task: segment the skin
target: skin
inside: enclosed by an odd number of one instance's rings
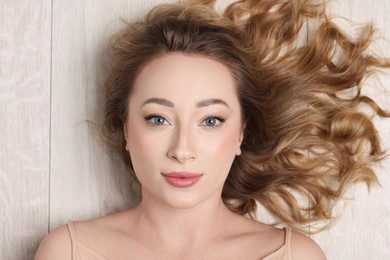
[[[235,156],[241,153],[240,147],[243,132],[242,128],[240,106],[232,77],[226,67],[221,64],[211,60],[199,57],[189,57],[178,54],[172,54],[152,62],[143,71],[138,78],[129,101],[129,113],[125,128],[125,134],[127,142],[127,148],[132,159],[135,172],[142,185],[143,199],[142,206],[148,203],[160,204],[173,209],[186,209],[199,206],[210,201],[220,202],[223,185]],[[200,180],[194,187],[185,188],[174,188],[166,182],[161,173],[169,172],[187,172],[203,174]]]
[[[153,60],[145,67],[138,77],[129,101],[129,114],[124,128],[127,146],[137,177],[141,183],[143,199],[139,205],[132,209],[96,219],[75,224],[79,241],[108,259],[261,259],[280,248],[284,243],[284,231],[249,219],[233,213],[226,208],[221,199],[222,188],[234,158],[241,154],[240,146],[243,136],[243,124],[241,117],[240,105],[234,81],[228,68],[219,62],[202,56],[172,53]],[[67,226],[62,226],[47,236],[37,253],[36,259],[66,259],[70,259],[71,247]],[[292,259],[326,259],[321,250],[312,240],[293,231],[291,245]],[[168,183],[162,174],[173,171],[198,173],[202,176],[196,184],[185,188],[175,187]]]

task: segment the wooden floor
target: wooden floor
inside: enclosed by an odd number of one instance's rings
[[[0,10],[0,259],[20,260],[32,259],[41,239],[51,230],[71,220],[91,218],[131,206],[137,199],[130,196],[130,182],[119,160],[107,155],[100,142],[98,127],[89,121],[101,123],[103,107],[103,86],[108,70],[106,45],[110,37],[124,25],[119,18],[134,20],[140,17],[153,6],[167,0],[103,0],[99,1],[91,0],[1,0]],[[343,207],[343,214],[334,228],[329,231],[313,236],[330,259],[390,259],[390,159],[377,169],[382,186],[374,188],[369,196],[364,186],[358,186],[354,191],[355,199],[346,203]],[[331,11],[360,22],[373,20],[383,35],[390,39],[390,0],[338,0],[332,4]],[[372,95],[385,107],[390,110],[390,76],[378,78],[386,86],[386,90],[373,91]],[[390,120],[375,120],[385,145],[390,150]],[[390,56],[390,43],[378,45]]]

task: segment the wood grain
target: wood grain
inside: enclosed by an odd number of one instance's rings
[[[50,38],[51,4],[50,0],[44,0],[31,2],[17,1],[2,1],[0,11],[0,146],[0,258],[14,260],[32,259],[36,248],[39,242],[48,230],[49,154],[50,104]]]

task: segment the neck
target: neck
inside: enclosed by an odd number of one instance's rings
[[[154,200],[148,194],[144,194],[142,202],[134,209],[136,214],[136,227],[139,234],[145,234],[145,239],[156,238],[160,245],[176,248],[180,248],[199,247],[213,240],[213,238],[222,232],[226,229],[226,223],[236,215],[226,208],[220,196],[215,196],[204,201],[190,208],[175,208],[169,205]]]

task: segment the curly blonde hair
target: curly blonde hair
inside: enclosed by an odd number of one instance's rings
[[[373,114],[388,118],[390,114],[384,111],[370,98],[361,94],[365,78],[379,68],[390,68],[390,61],[369,54],[368,50],[374,31],[371,25],[366,26],[357,39],[352,39],[327,17],[325,3],[311,0],[243,0],[232,3],[221,13],[214,8],[215,0],[198,0],[177,4],[168,4],[157,6],[148,13],[143,21],[131,24],[116,35],[112,44],[115,62],[106,84],[106,105],[104,126],[107,133],[119,139],[119,145],[126,165],[132,170],[131,159],[125,149],[123,127],[127,117],[128,99],[135,81],[143,67],[152,60],[169,52],[179,52],[201,55],[220,61],[230,69],[235,79],[245,127],[241,156],[236,157],[224,186],[222,196],[224,202],[230,210],[239,214],[254,216],[257,201],[283,222],[296,229],[307,233],[316,231],[304,229],[308,223],[332,219],[332,209],[335,202],[341,198],[351,184],[364,181],[369,186],[378,181],[372,167],[373,163],[380,161],[384,156],[377,131],[369,115],[360,111],[362,105],[368,106]],[[297,40],[306,32],[311,38],[303,43]],[[320,229],[326,228],[331,221],[324,221]],[[300,199],[305,199],[307,203],[303,207]]]

